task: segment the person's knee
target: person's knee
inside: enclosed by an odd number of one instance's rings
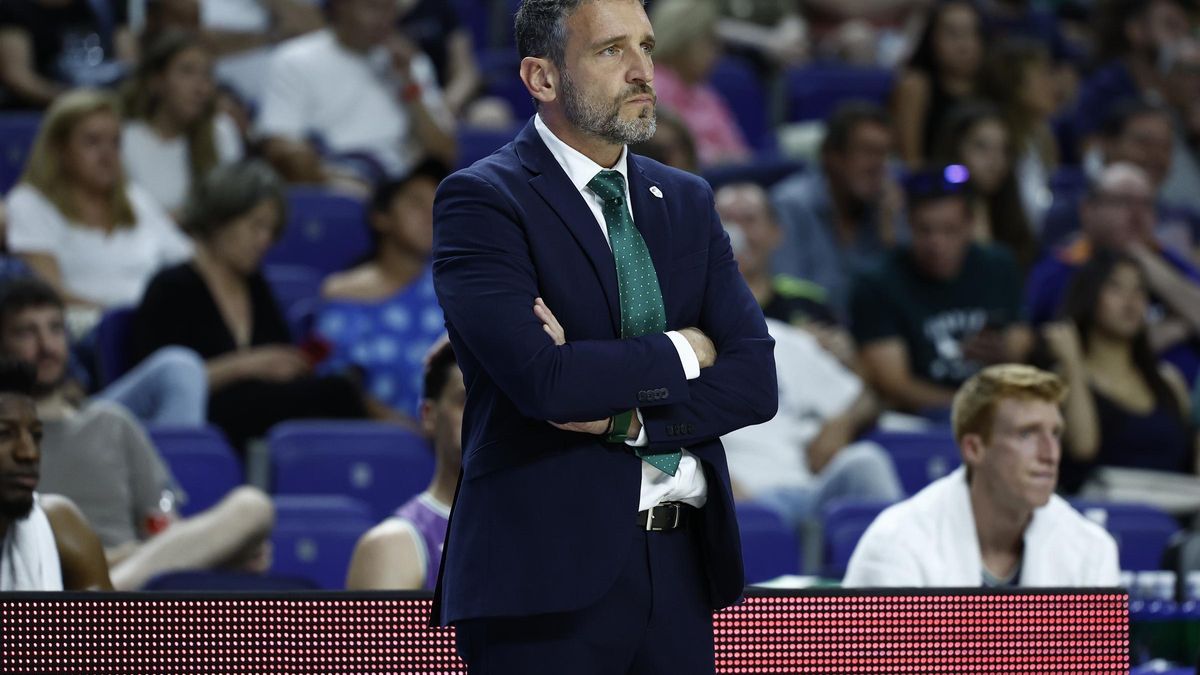
[[[156,351],[151,357],[150,365],[156,376],[171,381],[204,382],[206,373],[204,360],[194,351],[185,347],[177,346],[167,346]]]
[[[843,456],[841,470],[848,481],[852,482],[864,493],[864,497],[887,499],[899,499],[903,494],[894,463],[886,451],[874,442],[858,442],[844,448],[841,452]]]
[[[271,499],[261,489],[243,485],[232,490],[222,501],[220,505],[221,510],[227,514],[228,521],[246,532],[248,536],[255,537],[265,536],[273,528],[275,517],[275,510]]]

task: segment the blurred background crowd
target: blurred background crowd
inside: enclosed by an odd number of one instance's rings
[[[164,570],[218,567],[310,573],[322,584],[343,583],[354,538],[411,498],[424,500],[430,521],[443,518],[452,497],[458,437],[444,433],[436,467],[431,449],[445,381],[430,393],[428,355],[444,329],[429,270],[433,198],[440,179],[507,143],[535,111],[518,77],[511,25],[518,0],[4,0],[0,5],[0,216],[3,229],[0,352],[36,367],[38,408],[46,424],[41,490],[70,496],[101,536],[120,586],[137,587]],[[1023,361],[1056,371],[1070,384],[1059,491],[1091,500],[1149,499],[1157,540],[1121,547],[1122,569],[1160,569],[1170,534],[1185,537],[1200,499],[1196,478],[1200,397],[1200,16],[1191,0],[648,0],[656,37],[657,134],[634,151],[708,179],[741,269],[776,337],[781,406],[778,418],[725,439],[742,510],[751,581],[799,571],[839,578],[849,552],[832,533],[852,506],[874,513],[958,465],[947,412],[955,389],[986,365]],[[153,546],[160,517],[193,524],[174,546]],[[437,535],[408,552],[436,566]],[[423,528],[390,528],[415,543]],[[323,524],[333,538],[317,554]]]

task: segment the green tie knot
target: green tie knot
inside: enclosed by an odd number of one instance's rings
[[[591,179],[587,185],[598,197],[607,204],[623,204],[625,199],[625,184],[624,177],[619,171],[611,170],[602,170]]]

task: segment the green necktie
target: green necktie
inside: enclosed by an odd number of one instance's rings
[[[587,185],[603,201],[603,212],[615,261],[619,289],[622,339],[666,331],[666,317],[662,296],[653,262],[643,239],[633,222],[626,203],[624,177],[619,171],[602,170]],[[682,456],[680,451],[655,452],[647,448],[634,448],[637,456],[668,475],[675,475]]]

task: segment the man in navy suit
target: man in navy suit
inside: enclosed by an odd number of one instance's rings
[[[740,276],[705,181],[630,153],[625,146],[650,138],[655,126],[651,27],[640,0],[524,0],[515,22],[522,77],[540,112],[504,149],[443,181],[434,206],[434,281],[468,391],[463,424],[463,472],[450,521],[436,600],[435,621],[456,626],[459,650],[473,674],[713,673],[712,612],[738,600],[744,583],[738,533],[720,435],[773,418],[778,402],[772,344],[759,308]]]

